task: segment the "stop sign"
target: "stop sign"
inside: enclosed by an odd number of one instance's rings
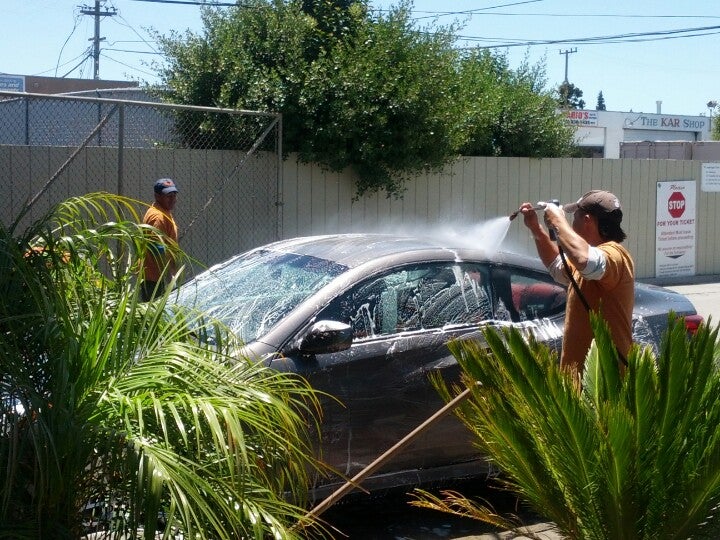
[[[668,210],[670,214],[673,218],[678,218],[682,216],[685,210],[685,205],[686,201],[685,198],[681,192],[673,192],[670,196],[668,200]]]

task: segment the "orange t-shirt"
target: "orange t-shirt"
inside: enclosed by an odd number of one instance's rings
[[[172,215],[166,212],[155,203],[147,210],[143,219],[143,223],[154,227],[159,230],[173,243],[177,243],[178,233],[177,226]],[[151,247],[143,262],[144,270],[144,280],[158,282],[165,266],[173,262],[169,256],[165,251],[164,246],[158,246],[155,248]]]
[[[598,280],[588,280],[577,270],[573,268],[573,276],[592,311],[599,311],[609,326],[613,341],[621,355],[626,358],[632,344],[632,315],[634,304],[634,263],[630,254],[622,245],[616,242],[607,242],[596,246],[605,253],[607,263],[604,276]],[[588,314],[571,283],[568,287],[567,304],[561,360],[561,365],[572,369],[581,375],[586,355],[593,339],[593,335]]]

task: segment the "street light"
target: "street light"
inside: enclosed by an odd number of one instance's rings
[[[707,106],[709,110],[709,133],[711,139],[712,137],[712,121],[714,113],[714,109],[716,108],[718,104],[716,100],[712,100],[707,102]]]

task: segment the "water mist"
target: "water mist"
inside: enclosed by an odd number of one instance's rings
[[[388,234],[413,235],[422,236],[439,241],[443,245],[465,248],[480,248],[486,250],[490,253],[498,251],[507,235],[512,222],[506,215],[485,220],[481,222],[472,224],[452,222],[448,222],[431,225],[426,223],[409,224],[405,223],[379,225],[375,227],[364,227],[362,232],[372,232]]]

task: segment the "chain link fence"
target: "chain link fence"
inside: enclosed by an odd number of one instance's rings
[[[3,192],[0,202],[0,216],[7,225],[25,209],[30,208],[26,220],[37,219],[52,205],[68,197],[101,191],[116,193],[150,204],[153,199],[152,185],[157,178],[172,177],[180,190],[175,216],[179,226],[181,247],[202,266],[216,263],[238,252],[279,238],[282,172],[281,115],[260,112],[165,104],[140,89],[97,91],[92,95],[49,95],[0,92],[0,182]]]

